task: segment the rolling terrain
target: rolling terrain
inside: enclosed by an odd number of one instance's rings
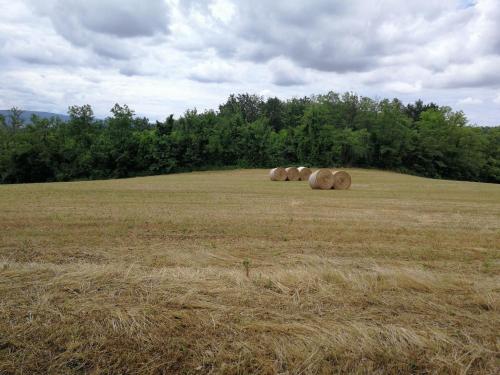
[[[312,191],[306,182],[270,182],[265,169],[193,173],[117,180],[0,186],[0,374],[43,373],[61,374],[104,373],[156,374],[160,373],[219,374],[440,373],[459,374],[472,373],[493,374],[499,369],[500,293],[500,185],[436,180],[372,170],[350,169],[354,185],[347,191]]]
[[[31,124],[31,116],[35,115],[43,119],[57,118],[63,121],[67,121],[70,117],[67,115],[48,112],[36,111],[26,111],[22,110],[21,119],[24,124]],[[0,110],[0,115],[4,117],[8,126],[11,122],[10,117],[10,110]]]

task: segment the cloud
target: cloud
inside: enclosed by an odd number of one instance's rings
[[[222,61],[216,61],[212,61],[206,62],[199,64],[192,69],[191,70],[188,76],[189,79],[203,83],[221,83],[232,82],[235,80],[234,75],[234,69],[228,64]]]
[[[418,81],[414,83],[410,83],[399,81],[395,81],[389,83],[385,85],[385,89],[391,91],[398,93],[414,93],[418,92],[422,89],[422,85],[421,81]]]
[[[429,84],[430,87],[447,88],[462,88],[487,87],[500,88],[500,69],[498,68],[500,65],[500,56],[487,56],[483,57],[479,57],[473,62],[469,64],[450,64],[445,71],[435,74],[432,80]]]
[[[422,3],[417,1],[402,2],[394,0],[379,1],[376,7],[367,7],[364,1],[337,1],[323,0],[301,1],[277,0],[270,2],[266,0],[247,1],[237,0],[223,2],[232,10],[223,25],[207,10],[210,6],[204,1],[190,0],[184,8],[184,15],[193,26],[190,30],[201,45],[215,49],[221,57],[232,58],[259,63],[266,63],[280,57],[286,58],[297,66],[324,72],[346,73],[353,72],[370,72],[388,66],[395,68],[416,64],[427,71],[429,82],[422,81],[422,86],[435,87],[469,87],[497,84],[496,73],[477,74],[472,72],[477,64],[486,64],[480,58],[496,56],[500,53],[500,29],[496,27],[500,14],[500,3],[495,0],[481,0],[477,2],[449,0]],[[399,77],[392,85],[397,88],[405,87],[402,91],[419,91],[415,83],[418,77],[410,77],[409,82]],[[203,21],[199,22],[200,16],[204,11]]]
[[[37,1],[32,3],[38,11],[51,19],[56,29],[69,40],[78,39],[82,30],[124,38],[152,36],[157,33],[167,33],[169,11],[166,3],[162,0],[150,0],[146,2],[139,0],[87,0],[83,1],[73,0],[49,0],[42,3]]]
[[[259,62],[265,62],[282,55],[294,61],[297,65],[324,71],[336,72],[365,71],[378,66],[380,58],[392,53],[411,50],[418,43],[424,42],[438,25],[440,20],[455,2],[451,1],[422,5],[416,2],[403,5],[399,2],[391,0],[379,3],[377,7],[367,7],[363,1],[353,1],[349,2],[324,0],[300,1],[279,0],[273,1],[256,0],[250,3],[246,1],[238,1],[233,3],[236,9],[229,25],[219,28],[219,34],[212,29],[206,42],[219,49],[222,41],[221,37],[231,30],[232,39],[225,39],[226,43],[239,46],[237,53],[240,57]],[[195,8],[191,0],[190,13]]]
[[[99,56],[112,59],[123,60],[130,58],[133,54],[135,49],[140,47],[139,43],[143,44],[145,38],[152,38],[158,35],[165,35],[169,33],[169,8],[163,0],[150,0],[146,2],[138,0],[88,0],[84,1],[72,0],[47,0],[42,3],[34,0],[28,0],[33,8],[40,14],[49,18],[56,32],[72,44],[78,47],[89,48]]]
[[[496,94],[498,95],[493,99],[493,102],[500,105],[500,93]],[[500,120],[499,121],[500,123]]]
[[[478,98],[474,98],[469,96],[469,97],[464,98],[459,100],[457,103],[457,104],[468,105],[473,105],[482,104],[483,102],[482,100]]]
[[[99,0],[90,0],[74,2],[64,0],[64,6],[65,10],[74,13],[81,25],[89,30],[99,33],[113,35],[121,38],[125,38],[147,36],[152,36],[157,33],[168,33],[168,9],[164,1],[160,0],[148,0],[147,4],[141,0],[109,0],[105,1]]]
[[[228,0],[216,0],[209,5],[210,12],[214,18],[226,24],[230,22],[233,18],[236,12],[236,8],[232,2]]]
[[[43,39],[32,37],[33,33],[33,29],[21,27],[6,33],[11,37],[0,43],[0,61],[2,56],[4,61],[17,60],[28,64],[45,65],[75,66],[85,62],[89,56],[83,51],[72,51],[66,42],[61,42],[60,38],[54,33],[46,32]]]
[[[84,0],[0,0],[0,94],[4,106],[17,105],[30,109],[65,111],[68,105],[88,102],[95,106],[96,113],[103,117],[114,102],[128,103],[139,112],[161,119],[170,113],[180,114],[194,106],[206,108],[215,107],[231,93],[268,93],[283,98],[335,91],[353,91],[372,97],[398,97],[406,102],[420,99],[452,106],[463,105],[472,121],[478,123],[497,124],[500,117],[500,29],[497,25],[500,18],[500,2],[496,0],[462,0],[420,1],[380,0],[368,7],[365,0],[254,0]]]
[[[279,86],[289,86],[302,85],[306,83],[305,74],[304,70],[296,67],[293,63],[286,59],[280,58],[273,60],[270,64],[270,70],[272,74],[272,82]]]
[[[131,62],[125,62],[119,69],[119,73],[123,75],[131,77],[134,76],[155,76],[159,74],[158,70],[153,66],[149,66],[139,62],[133,61]]]

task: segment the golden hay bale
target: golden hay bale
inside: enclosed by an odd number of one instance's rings
[[[299,170],[295,167],[288,167],[287,169],[286,167],[287,179],[287,180],[292,181],[298,181],[300,177]]]
[[[270,179],[273,181],[286,181],[287,177],[287,173],[285,169],[280,167],[276,167],[278,168],[271,169],[270,174]]]
[[[334,180],[332,172],[328,169],[319,169],[310,175],[309,180],[309,184],[312,189],[320,189],[324,190],[331,189],[333,185]]]
[[[311,169],[310,169],[306,167],[300,167],[298,168],[299,174],[299,180],[303,181],[307,181],[312,173]]]
[[[345,190],[350,188],[351,184],[351,177],[347,172],[343,171],[333,171],[333,175],[332,173],[334,179],[332,189],[341,190]]]

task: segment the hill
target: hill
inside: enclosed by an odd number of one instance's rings
[[[49,112],[35,111],[23,111],[21,117],[24,123],[27,124],[31,123],[31,119],[32,115],[36,115],[41,118],[48,119],[52,118],[53,117],[58,118],[64,121],[68,121],[69,117],[68,115],[53,113]],[[7,122],[7,124],[10,124],[10,110],[0,110],[0,115],[4,116]]]
[[[0,186],[0,297],[0,373],[174,373],[304,373],[495,373],[498,363],[499,289],[500,185],[436,180],[379,171],[352,169],[353,185],[349,191],[312,191],[305,182],[269,182],[266,169],[178,174],[117,180]]]

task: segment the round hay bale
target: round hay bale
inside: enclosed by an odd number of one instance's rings
[[[312,189],[318,189],[327,190],[332,188],[334,180],[332,172],[328,169],[319,169],[310,175],[309,180],[309,184]]]
[[[302,181],[307,181],[312,173],[311,169],[310,169],[306,167],[300,167],[298,168],[299,174],[299,179]]]
[[[351,184],[351,177],[347,172],[343,171],[334,171],[332,175],[334,179],[332,188],[338,190],[346,190],[350,188]]]
[[[286,181],[287,177],[287,173],[285,169],[280,167],[276,167],[278,168],[271,169],[269,176],[272,181]]]
[[[298,181],[300,177],[299,170],[295,167],[288,167],[287,169],[286,167],[287,179],[287,180],[292,181]]]

